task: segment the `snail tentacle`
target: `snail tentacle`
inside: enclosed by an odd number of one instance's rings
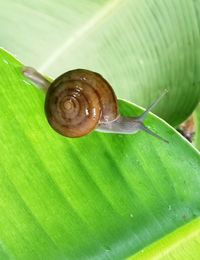
[[[166,89],[165,89],[160,96],[157,97],[149,107],[145,110],[143,114],[138,117],[138,119],[142,122],[144,122],[145,119],[148,114],[159,102],[163,97],[163,96],[167,94],[168,90]]]

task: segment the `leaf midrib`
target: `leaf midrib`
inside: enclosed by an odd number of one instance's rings
[[[65,39],[64,37],[64,42],[58,46],[57,47],[48,59],[39,67],[39,71],[43,72],[45,71],[61,56],[64,51],[77,42],[79,42],[82,37],[86,34],[93,30],[96,26],[102,22],[102,20],[106,18],[109,14],[115,10],[116,10],[120,3],[122,3],[122,0],[111,0],[106,4],[86,22],[84,23],[76,30],[74,32],[70,37],[67,34]]]

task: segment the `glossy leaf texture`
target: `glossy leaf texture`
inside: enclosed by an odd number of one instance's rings
[[[199,259],[200,255],[200,218],[199,218],[186,225],[176,230],[167,236],[160,240],[155,242],[150,246],[140,251],[139,253],[132,256],[128,259],[136,260],[157,259],[167,260],[174,259],[178,260],[180,259],[184,260],[189,259]]]
[[[200,213],[200,174],[200,158],[197,151],[172,128],[163,121],[152,114],[146,119],[146,125],[169,141],[169,145],[145,133],[140,132],[134,135],[122,135],[106,134],[94,132],[87,136],[77,139],[64,138],[52,130],[45,119],[43,108],[44,102],[44,94],[24,78],[21,72],[22,64],[1,49],[0,54],[0,127],[1,134],[0,143],[1,150],[0,165],[0,259],[89,259],[120,259],[133,255],[152,243],[197,218]],[[125,101],[119,101],[121,113],[127,115],[136,115],[142,112],[140,108]]]
[[[158,105],[153,111],[173,125],[177,125],[188,117],[199,102],[200,92],[200,54],[199,50],[200,34],[200,0],[164,0],[160,1],[154,0],[109,0],[93,1],[87,0],[73,1],[53,0],[33,1],[9,1],[1,1],[0,15],[1,23],[0,32],[1,36],[0,45],[14,53],[27,65],[34,66],[41,71],[55,77],[68,70],[76,68],[84,68],[96,71],[104,75],[116,90],[118,96],[143,106],[147,106],[165,89],[169,89],[169,98]],[[16,35],[16,26],[19,30]]]

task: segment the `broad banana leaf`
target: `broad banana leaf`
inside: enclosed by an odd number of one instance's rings
[[[189,143],[164,121],[153,114],[149,115],[145,123],[149,127],[167,139],[170,143],[165,143],[143,132],[132,135],[107,134],[94,132],[82,138],[72,139],[61,136],[52,130],[45,119],[43,108],[45,98],[43,92],[31,84],[22,74],[22,64],[9,54],[1,49],[0,54],[0,145],[1,149],[0,168],[0,259],[123,259],[127,257],[136,256],[145,248],[153,246],[159,239],[168,239],[171,233],[171,241],[180,239],[180,232],[176,235],[178,228],[185,230],[189,224],[191,233],[195,231],[199,224],[200,206],[200,159],[199,154]],[[119,100],[120,112],[125,115],[137,115],[143,112],[141,108],[123,100]],[[157,246],[157,252],[163,250],[163,246]],[[188,241],[192,243],[194,236],[189,236]],[[182,232],[181,239],[186,234]]]

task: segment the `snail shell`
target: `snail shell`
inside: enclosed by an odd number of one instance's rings
[[[49,87],[46,95],[45,106],[45,110],[48,122],[56,131],[65,136],[70,137],[79,137],[88,134],[100,124],[103,123],[115,121],[119,116],[119,114],[116,96],[111,86],[100,74],[90,71],[82,69],[77,69],[75,70],[69,71],[63,74],[53,81]]]

